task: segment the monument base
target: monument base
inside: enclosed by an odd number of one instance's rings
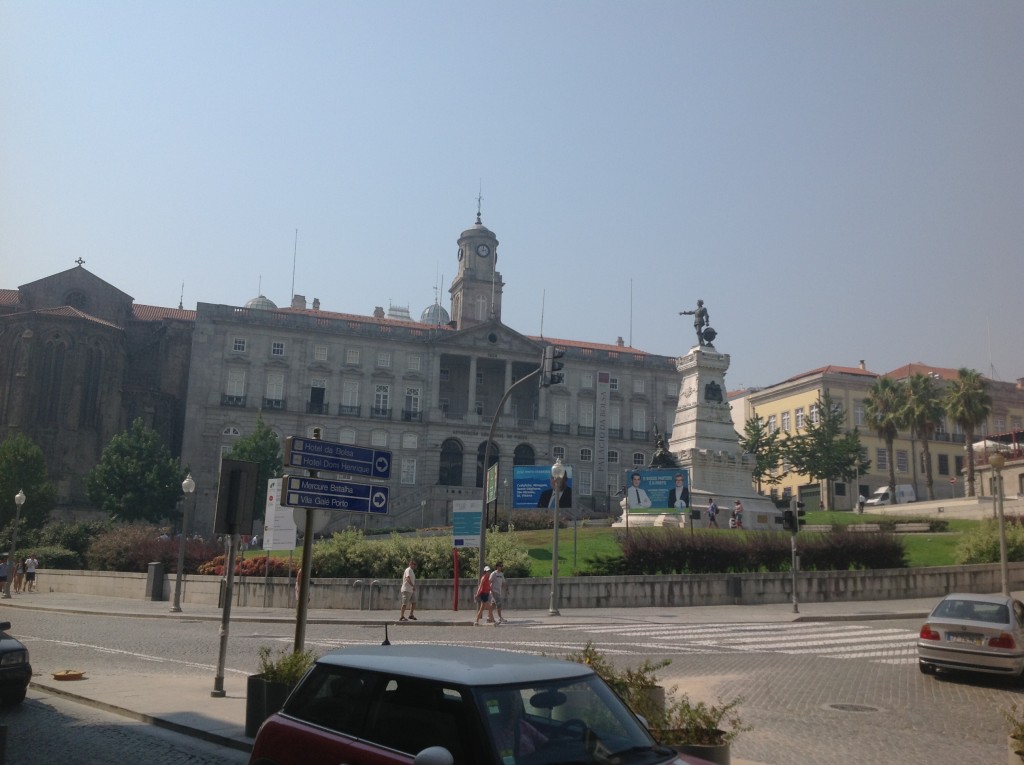
[[[641,513],[630,513],[626,510],[616,522],[612,523],[612,528],[647,527],[674,527],[685,528],[687,516],[679,513],[665,513],[661,514]]]

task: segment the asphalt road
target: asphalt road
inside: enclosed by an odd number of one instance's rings
[[[637,663],[644,657],[672,659],[661,675],[665,683],[702,700],[742,697],[741,716],[750,729],[733,742],[733,758],[774,765],[832,765],[841,761],[863,765],[989,765],[1006,762],[1005,727],[1000,710],[1021,699],[1021,689],[997,679],[927,677],[918,672],[914,650],[918,622],[901,621],[674,624],[669,614],[661,624],[642,621],[610,624],[556,625],[538,620],[493,627],[390,625],[391,642],[410,641],[481,645],[561,656],[580,649],[590,639],[615,662]],[[208,677],[212,686],[219,646],[218,623],[179,621],[22,611],[17,614],[16,634],[29,646],[36,672],[73,668],[115,674],[139,671]],[[256,649],[262,645],[290,648],[295,632],[289,624],[232,624],[225,673],[252,674],[256,669]],[[318,652],[354,643],[376,643],[384,639],[383,625],[308,625],[305,647]],[[119,753],[120,738],[109,743]]]

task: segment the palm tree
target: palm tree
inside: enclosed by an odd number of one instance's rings
[[[925,476],[928,499],[935,500],[929,443],[942,419],[944,413],[939,392],[932,377],[919,373],[918,372],[905,381],[906,398],[903,413],[903,425],[909,428],[922,442],[922,449],[925,466]]]
[[[975,458],[973,445],[977,428],[985,422],[991,409],[992,400],[988,392],[985,379],[977,371],[964,368],[959,368],[956,379],[951,381],[947,389],[944,404],[947,414],[963,430],[967,452],[967,496],[975,496]]]
[[[887,455],[889,490],[891,497],[895,497],[895,487],[896,483],[893,445],[898,433],[904,407],[905,393],[903,385],[886,377],[878,377],[871,386],[864,401],[866,416],[875,432],[885,441]]]

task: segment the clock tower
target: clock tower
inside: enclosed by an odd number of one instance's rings
[[[457,329],[461,330],[493,319],[501,321],[501,299],[503,284],[501,277],[496,268],[498,241],[493,233],[483,225],[478,211],[474,226],[462,232],[458,242],[458,268],[449,290],[451,297],[451,316]]]

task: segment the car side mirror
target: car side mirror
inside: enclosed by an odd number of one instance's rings
[[[423,750],[416,755],[413,761],[413,765],[454,765],[454,757],[446,748],[438,746],[433,746]]]

